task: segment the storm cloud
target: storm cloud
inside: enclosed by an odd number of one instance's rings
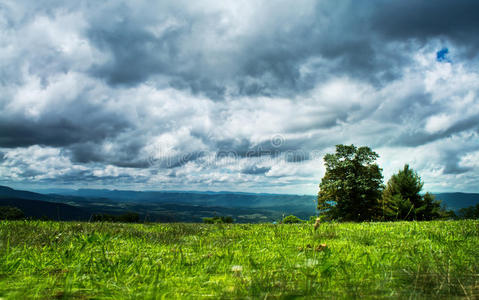
[[[0,184],[90,186],[145,189],[210,189],[252,191],[315,193],[324,171],[322,156],[340,143],[370,146],[379,153],[386,178],[408,163],[422,175],[428,189],[435,191],[478,191],[479,166],[473,161],[479,151],[479,51],[477,1],[396,1],[376,0],[365,3],[357,1],[226,1],[109,2],[7,1],[0,3]]]

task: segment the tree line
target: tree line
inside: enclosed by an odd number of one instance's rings
[[[441,202],[435,199],[433,195],[429,193],[421,194],[424,183],[419,175],[407,164],[384,185],[382,171],[376,161],[380,156],[368,147],[356,147],[352,145],[336,145],[336,153],[324,155],[326,172],[319,185],[318,202],[318,209],[324,218],[345,221],[364,221],[377,220],[382,221],[405,220],[429,220],[455,217],[454,212],[441,208]]]

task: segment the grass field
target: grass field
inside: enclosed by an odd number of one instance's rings
[[[453,221],[374,223],[325,223],[315,233],[311,224],[291,225],[258,224],[254,225],[154,224],[129,224],[19,221],[15,222],[3,221],[0,225],[0,298],[70,298],[153,299],[218,297],[227,298],[283,298],[294,296],[337,298],[365,297],[370,298],[479,298],[479,221]]]

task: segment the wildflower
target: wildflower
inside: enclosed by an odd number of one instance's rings
[[[322,251],[326,249],[327,247],[327,246],[324,242],[323,244],[319,244],[315,249],[315,251]]]
[[[232,266],[231,270],[233,271],[231,272],[238,273],[242,272],[243,268],[241,265],[235,265],[233,266]]]
[[[319,261],[314,259],[307,259],[305,265],[305,266],[309,267],[313,267],[319,264]]]
[[[317,217],[314,225],[314,230],[317,230],[319,227],[321,220],[321,218],[319,217]]]

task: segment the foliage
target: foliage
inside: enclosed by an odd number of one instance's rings
[[[113,222],[132,223],[136,223],[140,221],[140,217],[139,214],[133,212],[129,212],[121,215],[103,214],[96,214],[92,216],[92,221],[95,222]]]
[[[428,299],[475,298],[479,292],[477,275],[479,271],[479,221],[473,220],[455,221],[356,223],[323,223],[315,233],[311,224],[300,224],[296,226],[264,224],[148,224],[11,221],[0,222],[0,297],[6,299],[175,299],[183,298],[264,299],[308,298],[313,299],[333,298],[346,299],[353,298]]]
[[[213,217],[209,217],[203,218],[203,223],[208,224],[212,224],[229,223],[233,223],[233,218],[230,216],[222,216],[220,217],[217,216]]]
[[[402,170],[392,176],[388,182],[380,201],[381,213],[382,220],[430,220],[437,219],[443,216],[441,209],[441,205],[440,201],[436,201],[433,195],[429,193],[422,195],[420,193],[424,184],[419,175],[406,164]]]
[[[20,209],[16,207],[10,206],[0,206],[0,220],[17,220],[24,219],[25,217],[24,212]]]
[[[319,186],[320,190],[318,194],[318,208],[323,215],[327,218],[348,221],[357,221],[370,220],[376,217],[379,211],[378,200],[380,198],[382,190],[382,171],[375,162],[379,156],[368,147],[360,147],[358,148],[353,145],[336,145],[336,154],[325,154],[324,159],[326,168],[326,172]]]
[[[472,206],[465,208],[460,209],[458,213],[458,218],[463,219],[479,219],[479,204],[474,205],[476,206]]]
[[[289,216],[284,217],[282,221],[283,224],[288,224],[299,223],[303,223],[304,221],[297,217],[293,215],[289,215]]]

